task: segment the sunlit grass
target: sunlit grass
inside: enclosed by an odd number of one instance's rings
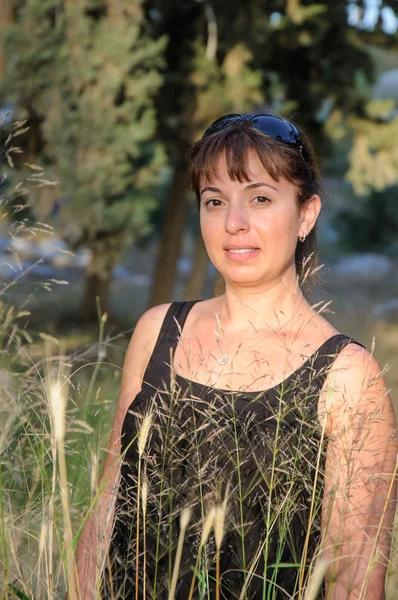
[[[296,556],[297,580],[294,595],[305,600],[316,598],[326,566],[318,557],[320,551],[308,544],[318,532],[323,472],[322,427],[304,411],[296,433],[301,445],[294,445],[291,431],[285,429],[285,420],[292,408],[284,402],[285,394],[294,391],[281,388],[277,403],[272,407],[261,397],[254,399],[268,412],[267,423],[272,413],[273,435],[268,439],[250,411],[242,418],[234,397],[217,397],[209,403],[174,384],[172,390],[160,390],[149,412],[132,405],[129,468],[124,472],[129,484],[120,490],[127,493],[127,505],[121,510],[122,525],[130,538],[125,554],[128,564],[119,566],[119,578],[108,577],[108,597],[117,599],[129,588],[133,563],[133,588],[138,597],[158,598],[165,591],[172,599],[180,577],[186,578],[189,598],[222,598],[222,585],[230,586],[223,571],[222,557],[230,542],[240,549],[231,570],[239,574],[239,589],[233,588],[237,598],[250,598],[250,588],[261,578],[265,599],[276,597],[279,576],[284,570],[283,554],[289,543],[290,527],[304,490],[309,504],[305,531],[309,534],[302,556]],[[16,589],[29,598],[62,597],[74,569],[73,553],[89,504],[94,511],[98,495],[98,479],[109,433],[100,434],[99,426],[109,430],[114,404],[105,401],[102,390],[104,370],[114,374],[119,367],[106,359],[113,342],[102,333],[100,320],[97,343],[71,355],[62,354],[60,341],[45,339],[56,352],[35,364],[29,353],[29,343],[15,337],[10,348],[23,359],[17,381],[8,361],[7,372],[13,385],[5,388],[1,408],[6,424],[0,435],[4,459],[1,471],[0,513],[1,523],[1,562],[4,585],[3,598],[11,597]],[[397,574],[394,552],[390,564],[387,589],[394,589]],[[106,573],[113,573],[114,556],[106,558]],[[253,494],[262,511],[254,516],[251,500]],[[248,540],[259,530],[258,545],[252,547]],[[269,554],[277,531],[280,544]],[[112,386],[115,400],[119,383],[118,377]],[[320,440],[319,449],[314,448],[313,439]],[[18,403],[10,404],[10,397],[18,397]],[[135,455],[137,471],[130,464]]]
[[[261,394],[247,402],[243,412],[234,394],[217,394],[211,400],[195,395],[188,385],[184,389],[174,383],[169,390],[158,389],[150,406],[132,406],[128,416],[129,434],[124,441],[120,460],[122,476],[117,505],[114,535],[122,537],[123,546],[118,555],[114,544],[106,557],[99,557],[98,586],[112,600],[125,597],[132,589],[136,598],[157,598],[164,594],[173,600],[179,582],[183,581],[188,599],[199,598],[221,600],[224,590],[242,600],[250,599],[254,589],[266,600],[276,598],[286,569],[293,568],[296,572],[291,599],[315,600],[330,562],[321,557],[320,514],[324,480],[325,430],[307,408],[316,400],[309,389],[301,391],[293,406],[286,401],[300,390],[281,386],[274,404]],[[72,350],[54,336],[31,334],[24,325],[25,311],[8,305],[5,296],[0,309],[0,412],[3,424],[0,433],[0,572],[2,585],[0,598],[43,599],[63,597],[68,587],[70,600],[78,600],[80,593],[71,586],[76,571],[75,550],[84,525],[99,502],[101,490],[98,484],[120,381],[120,366],[110,358],[114,344],[123,340],[105,335],[106,315],[100,315],[97,341]],[[387,584],[390,599],[394,598],[398,571],[395,532]],[[373,548],[360,598],[366,600],[366,585],[379,549]],[[305,543],[297,546],[292,528],[299,522]],[[260,417],[250,410],[251,401],[261,408]],[[293,409],[298,417],[293,424],[287,420]],[[107,528],[109,517],[107,513],[99,527]],[[288,550],[292,564],[286,565],[284,556]],[[383,514],[378,525],[378,535],[383,531]],[[378,418],[377,405],[372,416]]]

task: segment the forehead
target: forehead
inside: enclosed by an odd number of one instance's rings
[[[280,175],[273,170],[271,174],[266,168],[255,151],[249,150],[238,168],[229,162],[225,152],[219,154],[213,162],[210,169],[200,175],[200,189],[204,186],[219,183],[223,184],[231,182],[241,184],[262,181],[281,185],[290,183]]]

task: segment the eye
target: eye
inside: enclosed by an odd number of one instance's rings
[[[215,208],[222,205],[222,201],[218,199],[210,199],[206,201],[205,202],[205,206],[211,209],[211,208]]]
[[[264,196],[258,196],[253,199],[253,203],[263,205],[271,202],[272,201],[268,198]]]

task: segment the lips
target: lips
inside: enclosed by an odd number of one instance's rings
[[[232,244],[225,247],[226,254],[229,259],[235,262],[245,262],[250,260],[258,256],[260,249],[258,248],[241,244]]]
[[[227,251],[231,253],[241,254],[246,253],[254,252],[258,249],[254,248],[240,248],[238,249],[228,249]]]
[[[223,248],[228,251],[241,250],[251,251],[254,250],[258,250],[258,248],[250,245],[238,244],[230,244]]]

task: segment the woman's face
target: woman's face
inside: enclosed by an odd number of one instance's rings
[[[200,180],[200,220],[203,239],[211,261],[227,282],[252,287],[271,288],[286,275],[291,274],[295,279],[295,251],[299,235],[308,234],[314,224],[320,208],[320,200],[316,196],[301,209],[297,204],[297,188],[290,182],[282,178],[277,182],[267,173],[255,153],[250,153],[248,163],[249,181],[230,180],[226,167],[224,155],[220,157],[216,171],[217,175],[210,181]]]

